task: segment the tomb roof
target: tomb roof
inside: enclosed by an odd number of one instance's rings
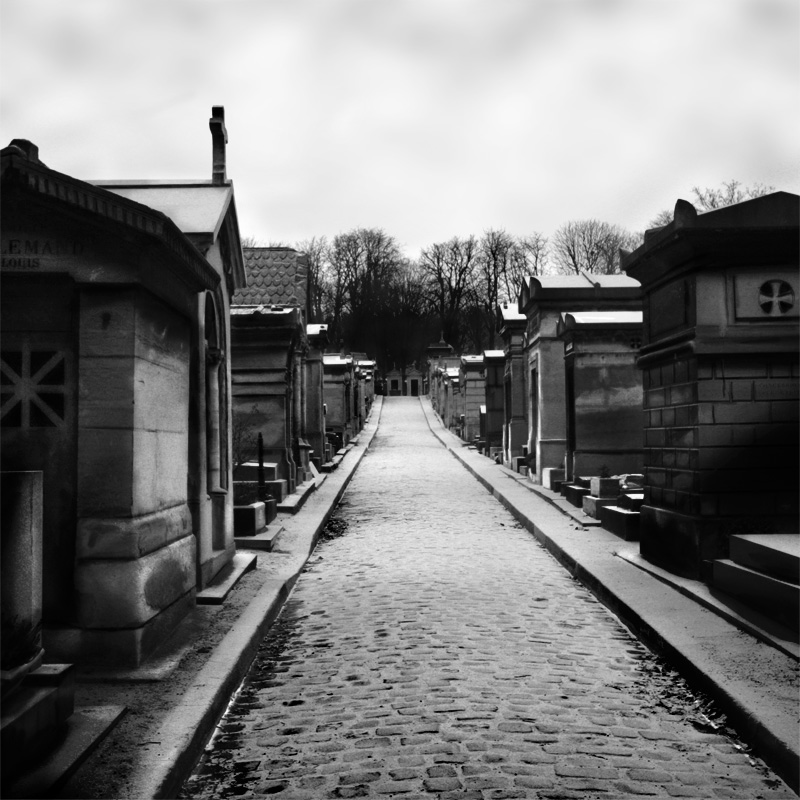
[[[505,358],[505,351],[501,350],[485,350],[483,354],[485,359],[490,358]]]
[[[621,262],[623,269],[630,274],[639,274],[648,285],[660,279],[675,266],[690,264],[696,269],[704,264],[708,252],[714,252],[716,259],[722,259],[729,265],[745,265],[752,268],[772,268],[772,264],[785,260],[797,262],[797,233],[800,222],[800,196],[784,191],[778,191],[742,202],[700,214],[690,202],[680,199],[676,202],[672,223],[646,231],[644,242],[632,252],[623,252]]]
[[[461,363],[466,366],[473,365],[482,365],[484,360],[484,355],[462,355],[461,358]]]
[[[598,274],[582,272],[575,275],[533,276],[529,279],[532,286],[537,285],[544,290],[601,288],[624,287],[638,287],[640,282],[623,274]]]
[[[215,237],[219,234],[225,215],[233,200],[233,185],[216,185],[208,181],[177,182],[145,181],[93,181],[92,184],[103,188],[117,195],[143,204],[160,211],[174,221],[181,231],[187,234],[210,234]]]
[[[327,334],[328,328],[328,324],[308,324],[306,327],[308,337],[309,336],[316,336],[320,335],[324,333]]]
[[[233,304],[264,303],[291,305],[305,309],[307,298],[307,279],[308,269],[306,256],[291,248],[258,247],[243,249],[247,284],[234,294]]]
[[[515,301],[510,303],[503,303],[498,308],[499,313],[504,321],[525,320],[525,315],[518,310],[518,305]]]
[[[231,307],[231,316],[257,316],[280,315],[287,316],[296,313],[296,307],[289,306],[269,305],[240,305]]]
[[[49,168],[39,159],[37,146],[26,140],[15,139],[0,152],[0,164],[6,197],[12,187],[21,186],[25,192],[42,196],[50,203],[61,205],[101,224],[124,225],[141,235],[159,240],[174,257],[181,262],[199,288],[210,289],[219,284],[220,276],[198,250],[173,218],[160,209],[137,198],[124,197],[95,182],[81,180]]]
[[[323,354],[323,362],[325,366],[347,366],[352,365],[352,357],[348,355],[334,354]]]
[[[641,324],[643,320],[643,311],[616,310],[601,311],[562,312],[561,317],[565,321],[570,317],[577,325],[592,324],[609,324],[620,323]]]
[[[582,272],[578,275],[532,276],[522,286],[518,303],[528,314],[537,305],[541,307],[587,304],[602,304],[620,302],[627,304],[637,304],[641,302],[641,285],[638,280],[627,275],[621,274],[606,275]]]

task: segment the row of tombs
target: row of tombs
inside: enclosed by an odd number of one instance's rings
[[[2,175],[2,352],[0,362],[2,479],[2,661],[4,765],[17,768],[60,733],[70,712],[75,669],[139,669],[199,601],[213,602],[213,588],[240,568],[235,549],[240,535],[256,536],[281,507],[290,514],[337,465],[364,424],[372,404],[374,363],[361,354],[326,354],[327,326],[310,322],[307,257],[289,248],[242,248],[232,185],[226,174],[224,109],[212,108],[212,179],[186,182],[86,182],[47,168],[31,142],[17,139],[0,152]],[[36,711],[23,691],[25,686],[50,699]]]
[[[621,538],[639,541],[640,556],[660,570],[708,584],[712,591],[775,619],[796,642],[799,610],[798,462],[799,334],[798,228],[800,197],[778,192],[701,215],[686,201],[678,201],[671,224],[649,231],[639,249],[622,255],[623,274],[530,277],[516,300],[497,309],[497,330],[504,348],[460,357],[444,342],[429,347],[428,393],[441,420],[466,442],[546,491],[555,492]]]

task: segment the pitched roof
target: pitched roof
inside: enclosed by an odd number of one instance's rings
[[[299,307],[305,309],[307,297],[307,278],[308,274],[307,257],[303,254],[290,248],[277,248],[261,247],[243,249],[247,281],[247,285],[234,293],[233,304],[238,305],[265,304]]]
[[[231,185],[214,185],[206,181],[199,181],[188,183],[164,183],[153,181],[128,182],[110,181],[95,181],[93,183],[119,196],[127,198],[156,209],[167,215],[186,234],[210,234],[217,237],[226,212],[233,198],[233,190]]]
[[[5,193],[18,186],[27,193],[47,198],[48,202],[58,204],[100,224],[127,226],[143,236],[152,237],[160,241],[175,258],[176,262],[180,261],[192,276],[192,283],[197,283],[197,289],[211,289],[219,285],[219,275],[170,216],[157,206],[146,203],[139,198],[125,196],[97,182],[83,181],[48,168],[38,157],[38,147],[26,140],[16,139],[0,151],[0,170]]]

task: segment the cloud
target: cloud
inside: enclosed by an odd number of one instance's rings
[[[518,233],[552,230],[567,219],[598,217],[636,229],[695,185],[713,185],[733,177],[798,190],[796,137],[799,119],[798,5],[790,0],[427,0],[70,0],[4,0],[1,60],[4,76],[0,130],[6,140],[20,135],[36,141],[47,164],[81,178],[205,178],[210,169],[209,115],[211,104],[224,104],[230,137],[228,173],[235,181],[242,230],[263,239],[300,239],[366,225],[383,227],[413,250],[437,240],[496,226]]]

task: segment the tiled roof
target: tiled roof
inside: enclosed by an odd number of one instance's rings
[[[254,304],[293,306],[305,309],[307,292],[307,256],[289,248],[274,248],[260,247],[243,249],[247,279],[247,285],[234,293],[233,304],[249,305]]]

